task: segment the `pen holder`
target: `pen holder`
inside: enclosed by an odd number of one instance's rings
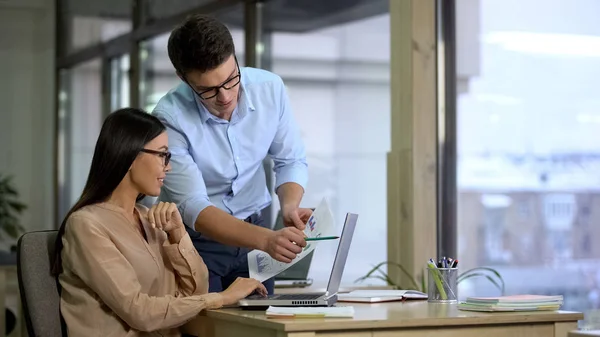
[[[428,297],[428,301],[432,303],[458,303],[457,290],[458,268],[432,268],[428,268],[428,285],[427,289]]]

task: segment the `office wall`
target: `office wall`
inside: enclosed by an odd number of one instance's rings
[[[10,1],[5,3],[0,2],[0,174],[12,174],[15,178],[15,183],[22,200],[30,207],[21,219],[24,226],[29,230],[51,228],[53,224],[53,158],[54,108],[54,1]]]

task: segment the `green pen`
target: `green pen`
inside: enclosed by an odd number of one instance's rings
[[[327,236],[323,237],[319,237],[309,238],[305,238],[305,241],[313,241],[330,240],[337,239],[340,237],[336,236]]]

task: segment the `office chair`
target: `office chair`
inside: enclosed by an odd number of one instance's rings
[[[58,231],[52,230],[50,231],[38,231],[26,233],[19,238],[17,246],[17,264],[18,280],[23,311],[29,336],[34,337],[42,336],[47,337],[59,337],[66,336],[66,330],[61,322],[60,309],[60,296],[56,279],[51,273],[52,263],[51,263]]]

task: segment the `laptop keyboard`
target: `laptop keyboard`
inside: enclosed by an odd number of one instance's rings
[[[255,294],[248,296],[247,299],[258,300],[312,300],[317,299],[323,296],[323,294],[281,294],[271,295],[267,297],[263,297],[263,296],[256,294]]]

